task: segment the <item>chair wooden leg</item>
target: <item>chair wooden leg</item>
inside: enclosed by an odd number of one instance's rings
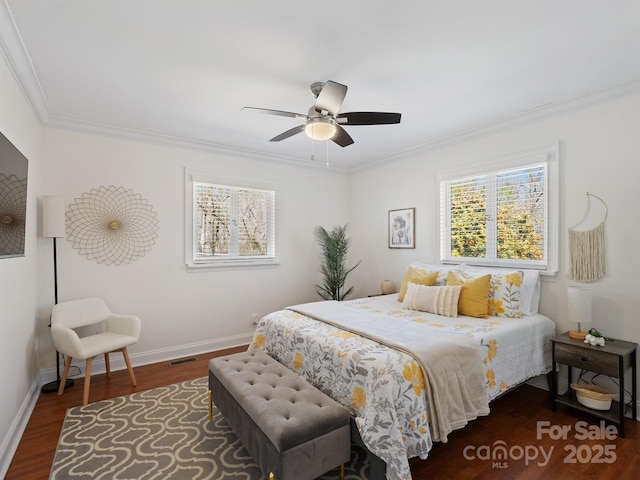
[[[122,350],[122,351],[127,368],[128,369],[131,380],[133,386],[137,386],[137,382],[132,368],[128,354],[126,347],[125,346]]]
[[[109,356],[109,352],[105,352],[104,354],[105,360],[105,362],[106,374],[109,379],[111,377],[110,362]]]
[[[58,390],[58,395],[62,395],[63,392],[65,387],[67,378],[71,363],[72,359],[72,357],[71,356],[67,356],[65,362],[62,378],[61,378]]]
[[[84,381],[83,402],[83,406],[88,404],[90,384],[91,372],[92,361],[94,357],[86,358],[85,377]]]

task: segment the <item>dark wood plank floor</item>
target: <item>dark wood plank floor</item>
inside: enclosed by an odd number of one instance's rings
[[[612,434],[613,439],[606,439],[595,418],[576,413],[560,406],[556,413],[550,410],[550,393],[524,384],[493,402],[490,415],[471,422],[467,427],[452,434],[448,442],[435,444],[427,460],[412,459],[410,463],[414,480],[465,479],[574,479],[623,480],[640,478],[640,423],[627,419],[625,439]],[[60,397],[53,393],[41,394],[6,476],[7,480],[47,480],[66,409],[81,404],[83,379],[77,379],[74,385]],[[126,370],[114,372],[109,380],[103,375],[92,376],[90,401],[96,401],[204,376],[208,373],[207,363],[210,358],[247,349],[241,347],[197,356],[196,361],[170,366],[168,362],[134,368],[139,385],[132,387]],[[503,460],[484,458],[500,452],[500,445],[508,452]],[[548,432],[555,433],[563,428],[569,431],[565,436],[552,437]],[[543,434],[538,431],[545,425],[549,426]],[[591,439],[580,439],[585,431]],[[547,458],[542,457],[542,448]]]

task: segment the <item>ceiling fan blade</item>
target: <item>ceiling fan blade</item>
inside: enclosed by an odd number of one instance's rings
[[[349,112],[347,113],[342,113],[336,117],[336,121],[341,124],[348,125],[368,125],[391,124],[395,124],[400,123],[401,117],[401,113],[371,112]]]
[[[345,147],[354,143],[354,141],[351,137],[346,131],[345,129],[338,125],[336,125],[336,132],[331,140],[342,147]]]
[[[255,112],[273,115],[289,117],[303,119],[308,119],[308,115],[298,113],[278,110],[260,108],[256,107],[243,107],[242,110],[251,110]]]
[[[284,132],[277,136],[269,140],[272,142],[277,142],[288,138],[305,130],[305,126],[306,125],[302,124]]]
[[[348,87],[339,83],[330,80],[327,81],[317,97],[315,104],[315,110],[324,115],[328,114],[334,116],[337,114],[343,102],[347,92]]]

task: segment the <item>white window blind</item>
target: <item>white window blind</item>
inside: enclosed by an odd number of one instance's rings
[[[442,261],[503,266],[515,266],[551,270],[555,268],[555,224],[557,216],[550,207],[555,204],[555,193],[550,180],[550,171],[557,171],[549,168],[554,152],[547,151],[545,155],[526,155],[514,161],[502,162],[506,165],[500,169],[500,163],[477,173],[459,176],[452,174],[440,179],[440,240]]]
[[[191,180],[187,182],[191,192],[190,204],[192,222],[187,226],[190,249],[187,255],[187,263],[194,265],[226,266],[268,263],[275,263],[276,255],[276,233],[275,224],[276,196],[275,189],[262,187],[239,185],[241,181],[230,183],[218,183],[213,179],[206,179],[188,174]]]

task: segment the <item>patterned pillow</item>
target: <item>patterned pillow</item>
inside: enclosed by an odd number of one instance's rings
[[[418,269],[425,270],[432,273],[434,272],[438,274],[437,275],[435,285],[442,286],[446,286],[447,284],[448,274],[451,270],[457,273],[462,273],[467,266],[463,264],[457,265],[438,265],[415,261],[411,263],[411,266]]]
[[[431,273],[423,269],[420,269],[413,266],[409,266],[402,282],[398,296],[398,301],[403,301],[406,293],[409,282],[427,286],[431,286],[435,285],[436,279],[438,274],[437,272]]]
[[[458,313],[458,303],[460,294],[462,287],[458,286],[424,286],[409,282],[402,306],[403,309],[417,310],[432,313],[449,317],[457,317]]]
[[[540,280],[539,271],[527,269],[529,270],[521,270],[524,274],[522,283],[519,287],[520,293],[520,308],[522,315],[530,315],[538,312],[538,305],[540,297]],[[491,267],[467,266],[463,266],[465,274],[475,276],[489,273],[493,275],[502,275],[515,272],[519,272],[520,270],[514,269]]]
[[[523,314],[520,308],[521,298],[521,288],[524,278],[524,271],[515,271],[509,273],[497,274],[495,273],[491,274],[491,283],[488,301],[488,315],[512,318],[521,318]]]

